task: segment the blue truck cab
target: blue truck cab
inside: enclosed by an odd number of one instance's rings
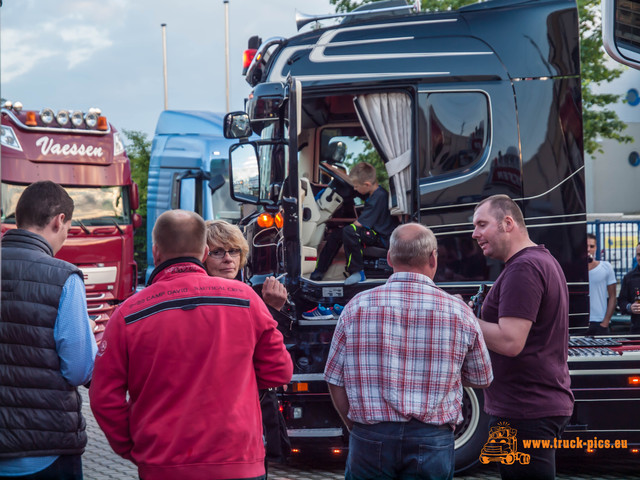
[[[222,219],[236,224],[241,218],[241,205],[231,199],[227,183],[229,169],[228,158],[229,146],[236,142],[223,138],[222,125],[224,114],[202,111],[189,111],[167,110],[160,113],[152,145],[148,181],[147,226],[147,246],[152,246],[152,229],[159,215],[167,210],[178,208],[197,212],[205,219]],[[152,251],[149,247],[147,253],[148,268],[146,274],[147,280],[154,267]]]

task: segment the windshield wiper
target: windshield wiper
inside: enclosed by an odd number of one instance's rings
[[[111,220],[114,224],[118,230],[121,235],[125,234],[124,233],[124,232],[117,222],[114,218],[111,218]]]
[[[85,234],[90,235],[91,233],[88,228],[84,225],[82,221],[78,219],[74,219],[72,220],[72,224],[73,226],[73,222],[77,222],[77,223],[82,229],[85,233]]]

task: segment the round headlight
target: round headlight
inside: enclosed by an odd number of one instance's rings
[[[93,128],[96,126],[97,122],[98,115],[95,113],[90,111],[90,112],[85,115],[84,119],[86,124],[89,128]]]
[[[68,124],[69,122],[69,114],[67,110],[59,110],[57,114],[56,119],[59,125],[63,126]]]
[[[47,125],[51,123],[54,119],[55,115],[52,109],[48,108],[45,108],[40,111],[40,117],[42,122]]]
[[[71,115],[71,122],[75,127],[79,127],[82,124],[83,120],[83,113],[80,111],[73,111]]]
[[[18,102],[14,102],[13,107],[14,111],[19,112],[23,109],[23,106],[21,102],[17,101]]]

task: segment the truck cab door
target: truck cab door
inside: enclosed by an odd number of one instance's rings
[[[301,132],[301,114],[302,92],[301,82],[293,77],[289,77],[287,81],[288,99],[288,116],[289,120],[288,131],[289,136],[288,145],[289,157],[287,175],[283,191],[282,204],[284,215],[283,229],[285,264],[287,276],[286,281],[287,285],[298,285],[301,272],[301,255],[299,201],[299,179],[297,154],[298,150],[298,136]]]

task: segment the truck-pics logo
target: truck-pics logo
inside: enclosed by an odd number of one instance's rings
[[[516,429],[510,427],[507,422],[501,422],[491,428],[489,434],[489,438],[482,449],[479,459],[482,464],[487,464],[490,462],[499,462],[503,464],[510,465],[518,461],[521,465],[530,464],[530,455],[517,451],[517,446]]]

